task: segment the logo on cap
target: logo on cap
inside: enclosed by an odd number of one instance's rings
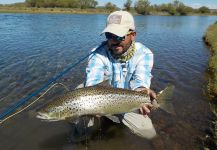
[[[120,15],[113,15],[109,17],[109,18],[108,24],[120,24],[121,22],[121,20],[122,16]]]

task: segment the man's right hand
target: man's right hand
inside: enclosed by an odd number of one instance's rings
[[[150,99],[152,102],[155,98],[156,100],[156,93],[152,90],[144,87],[140,87],[134,90],[137,91],[143,91],[147,93],[150,97]],[[153,107],[154,106],[150,103],[151,104],[146,104],[144,105],[139,109],[141,114],[143,114],[145,116],[150,113],[150,112]]]

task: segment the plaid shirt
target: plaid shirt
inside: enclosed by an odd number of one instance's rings
[[[97,49],[97,51],[95,47],[92,51],[96,51],[89,57],[88,65],[86,69],[86,79],[85,86],[92,86],[97,84],[101,82],[106,79],[109,79],[109,83],[113,86],[112,87],[129,89],[133,90],[139,87],[144,87],[149,88],[151,83],[151,79],[152,77],[151,72],[153,65],[153,53],[146,47],[140,43],[136,42],[135,45],[136,50],[133,56],[126,62],[125,63],[121,63],[116,60],[112,57],[110,52],[107,47],[107,45],[105,45]]]

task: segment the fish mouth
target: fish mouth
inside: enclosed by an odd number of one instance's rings
[[[36,117],[44,121],[52,122],[56,121],[60,121],[59,120],[51,118],[50,116],[44,113],[38,112],[38,115]]]

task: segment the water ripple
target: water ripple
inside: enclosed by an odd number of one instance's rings
[[[104,27],[107,15],[70,15],[38,14],[0,14],[0,96],[0,112],[1,112],[41,86],[57,73],[61,71],[67,66],[87,54],[91,49],[99,44],[105,37],[99,35]],[[173,103],[177,114],[177,118],[155,115],[159,117],[154,122],[160,131],[160,136],[170,136],[166,133],[161,134],[163,126],[167,123],[160,124],[156,123],[159,121],[163,122],[162,118],[167,118],[169,122],[174,122],[175,129],[189,133],[194,137],[202,135],[200,129],[206,125],[209,114],[209,106],[204,100],[202,93],[202,88],[204,84],[204,73],[208,59],[209,54],[202,41],[202,37],[207,27],[211,24],[216,21],[217,17],[206,17],[190,16],[182,17],[160,16],[135,16],[135,20],[137,28],[137,40],[143,43],[153,51],[155,59],[154,67],[152,72],[154,76],[152,83],[152,88],[159,91],[169,84],[172,84],[176,86]],[[72,70],[68,74],[58,81],[63,83],[72,89],[84,80],[86,61]],[[173,134],[176,138],[170,139],[173,146],[177,143],[185,141],[184,133],[177,132]],[[21,118],[29,123],[27,128],[32,129],[35,125],[40,126],[40,130],[46,129],[38,122],[32,123],[26,117]],[[198,123],[195,129],[182,127],[189,122],[194,128],[194,124],[193,120]],[[144,145],[144,141],[137,143],[139,147],[149,148],[151,144]],[[176,127],[177,119],[181,119],[186,122]],[[130,135],[121,138],[117,138],[117,141],[125,140],[129,140]],[[22,139],[29,136],[23,134],[24,132],[18,136]],[[187,141],[187,145],[194,147],[194,143]],[[2,147],[7,147],[10,143],[5,142]],[[161,138],[162,142],[167,143],[166,138]],[[137,142],[134,136],[130,141]],[[50,133],[47,129],[45,134],[49,135]],[[54,95],[49,95],[51,100]],[[33,128],[39,129],[38,126]]]

